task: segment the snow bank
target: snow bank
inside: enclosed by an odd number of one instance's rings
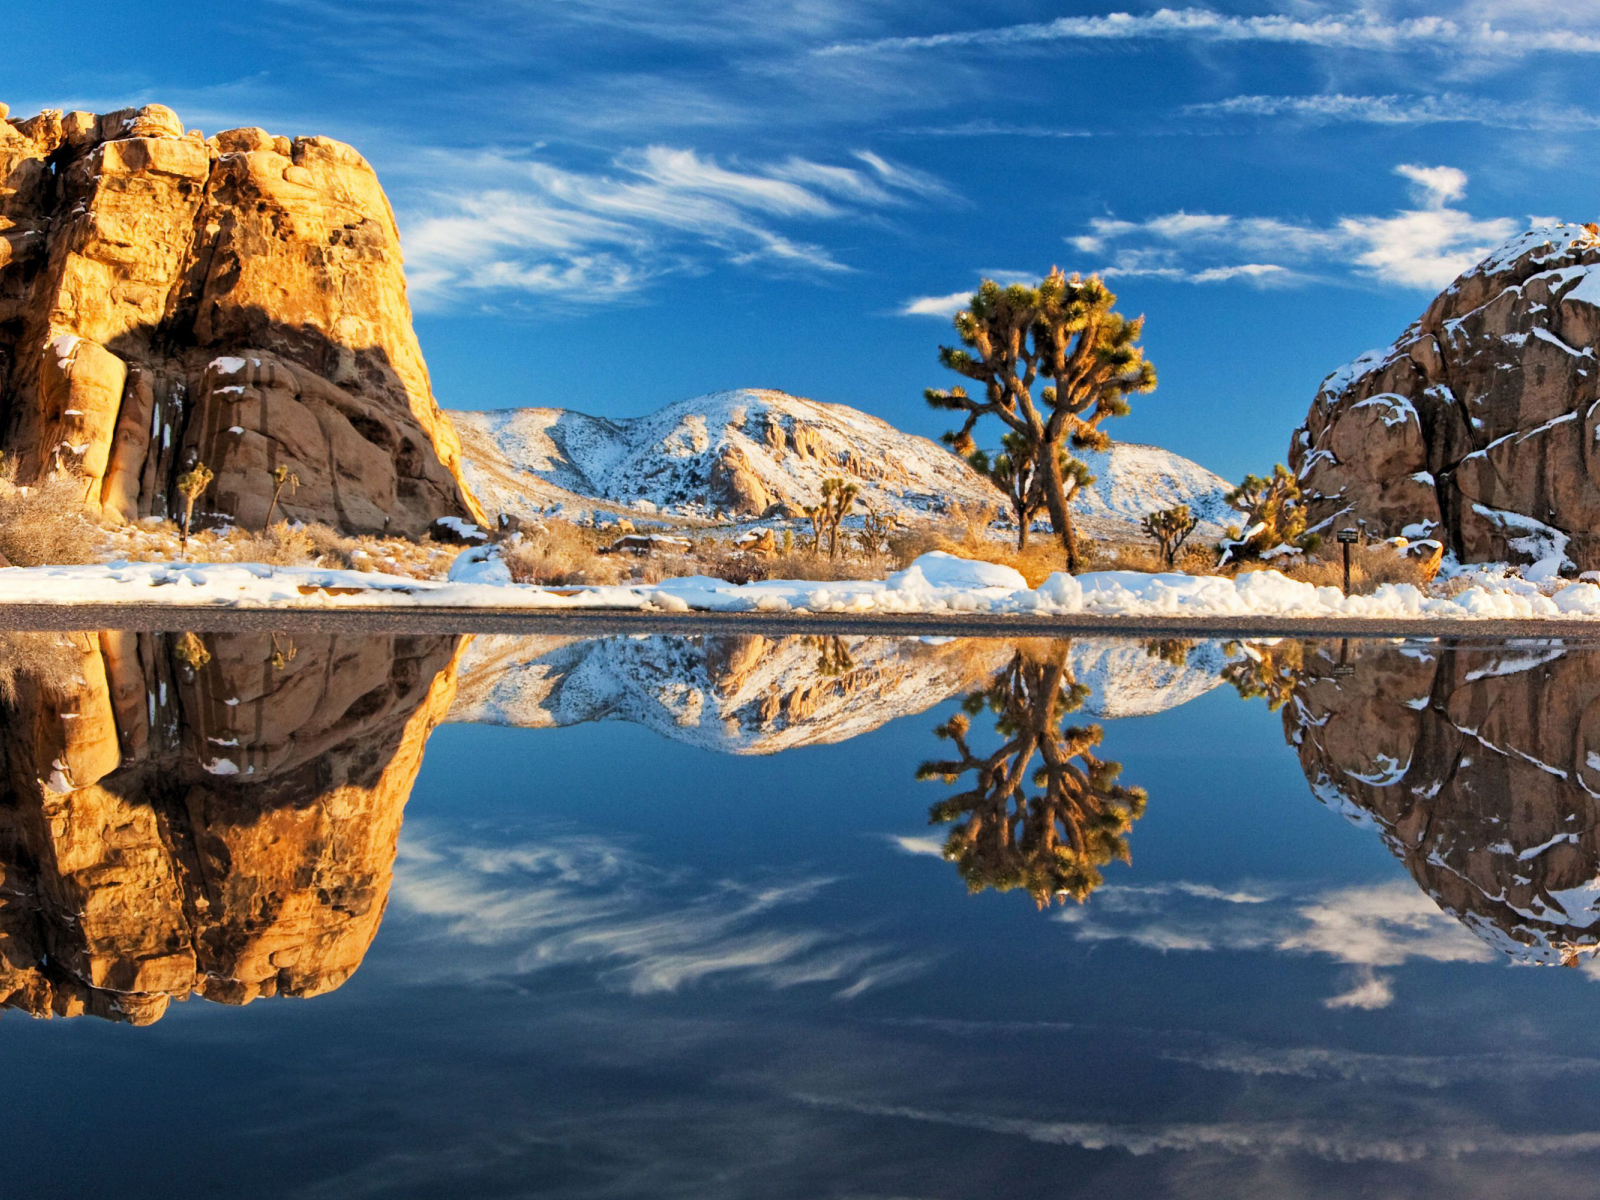
[[[458,557],[446,582],[433,582],[375,573],[247,564],[132,563],[0,569],[0,604],[170,605],[177,607],[311,608],[470,607],[513,609],[625,609],[654,611],[896,613],[1160,616],[1244,616],[1478,619],[1561,617],[1600,618],[1600,586],[1587,581],[1564,584],[1549,593],[1529,580],[1480,574],[1452,598],[1429,597],[1412,585],[1384,584],[1373,595],[1346,597],[1336,588],[1311,586],[1269,569],[1234,578],[1114,571],[1073,576],[1057,572],[1033,590],[1009,567],[931,552],[883,581],[764,581],[740,585],[705,576],[682,577],[653,585],[550,588],[513,584],[493,547],[474,547]]]

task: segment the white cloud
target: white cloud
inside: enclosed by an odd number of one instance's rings
[[[1256,42],[1348,50],[1512,57],[1533,53],[1600,54],[1600,37],[1554,22],[1533,27],[1520,22],[1499,27],[1488,20],[1460,22],[1436,15],[1394,20],[1370,12],[1302,18],[1284,14],[1236,16],[1191,6],[1183,9],[1163,8],[1148,14],[1113,12],[1105,15],[1072,17],[994,28],[833,43],[816,53],[837,55],[966,47],[1000,49],[1066,41],[1164,40],[1205,43]]]
[[[1420,207],[1384,216],[1350,216],[1325,226],[1268,218],[1179,211],[1136,221],[1106,217],[1090,221],[1089,232],[1066,239],[1079,252],[1104,257],[1094,268],[1107,277],[1144,277],[1192,283],[1215,283],[1240,280],[1262,286],[1291,284],[1343,273],[1400,286],[1431,290],[1441,288],[1521,229],[1519,222],[1504,218],[1480,219],[1450,204],[1465,197],[1468,176],[1455,167],[1402,164],[1395,173],[1410,181]]]
[[[1086,138],[1095,136],[1090,130],[1001,122],[990,119],[973,119],[950,125],[916,127],[903,130],[906,135],[947,137],[1014,137],[1056,139]]]
[[[937,837],[925,835],[916,836],[898,835],[886,835],[891,843],[904,853],[923,856],[943,857],[944,842]]]
[[[1336,93],[1304,96],[1266,95],[1239,95],[1224,100],[1186,105],[1182,113],[1192,117],[1286,117],[1315,124],[1364,123],[1383,125],[1407,125],[1465,123],[1513,129],[1567,132],[1600,129],[1600,113],[1577,107],[1491,99],[1450,93],[1435,95],[1352,95]]]
[[[881,210],[945,192],[938,180],[861,150],[849,166],[791,157],[778,163],[730,166],[691,149],[654,146],[619,153],[604,173],[587,173],[493,151],[467,155],[434,154],[427,175],[456,181],[453,187],[420,189],[415,208],[407,208],[401,224],[412,289],[421,307],[441,307],[469,295],[558,293],[570,304],[622,303],[661,275],[703,270],[709,261],[763,264],[812,273],[850,270],[825,245],[793,235],[789,227],[872,219]]]
[[[1468,179],[1466,173],[1456,168],[1445,166],[1428,167],[1415,164],[1403,164],[1395,168],[1395,173],[1412,181],[1420,198],[1429,208],[1438,209],[1452,201],[1464,198]]]
[[[974,289],[969,288],[939,296],[927,296],[917,297],[907,301],[899,311],[900,315],[915,316],[930,316],[948,318],[967,306],[973,295]]]

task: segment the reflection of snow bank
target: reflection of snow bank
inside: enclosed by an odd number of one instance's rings
[[[1424,617],[1448,619],[1570,617],[1600,617],[1600,586],[1586,582],[1565,584],[1548,595],[1528,580],[1483,577],[1452,598],[1429,597],[1411,585],[1382,585],[1373,595],[1344,597],[1338,589],[1296,582],[1275,571],[1252,572],[1235,578],[1113,571],[1074,576],[1057,573],[1033,590],[1010,568],[934,552],[882,581],[767,581],[738,585],[701,575],[675,579],[654,585],[547,588],[504,583],[496,564],[471,560],[444,583],[370,573],[247,564],[115,563],[0,570],[0,603],[85,604],[140,604],[269,608],[354,607],[465,607],[532,609],[606,608],[659,611],[893,613],[1167,616]]]

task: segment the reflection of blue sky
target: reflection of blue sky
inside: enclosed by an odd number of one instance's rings
[[[1130,840],[1132,856],[1084,906],[1039,913],[1023,895],[968,895],[923,819],[941,787],[911,780],[949,703],[840,744],[757,758],[716,755],[622,722],[533,731],[448,725],[434,734],[409,808],[389,911],[366,963],[341,990],[309,1002],[267,1001],[241,1011],[192,1002],[148,1030],[0,1020],[0,1052],[23,1088],[0,1104],[9,1134],[32,1149],[4,1178],[19,1196],[89,1195],[116,1177],[122,1196],[170,1196],[170,1169],[227,1179],[246,1161],[255,1192],[300,1197],[480,1196],[1004,1200],[1049,1196],[1404,1198],[1586,1197],[1600,1137],[1593,1115],[1600,1074],[1594,991],[1581,972],[1515,968],[1423,898],[1382,843],[1313,800],[1275,717],[1221,689],[1163,715],[1106,723],[1106,749],[1152,797]]]

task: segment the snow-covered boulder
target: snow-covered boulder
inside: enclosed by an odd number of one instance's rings
[[[1360,524],[1377,536],[1438,537],[1463,561],[1547,562],[1547,573],[1573,564],[1582,569],[1600,567],[1600,363],[1600,233],[1591,225],[1553,224],[1522,233],[1451,284],[1391,346],[1365,354],[1326,378],[1290,448],[1290,463],[1301,479],[1313,529]]]

